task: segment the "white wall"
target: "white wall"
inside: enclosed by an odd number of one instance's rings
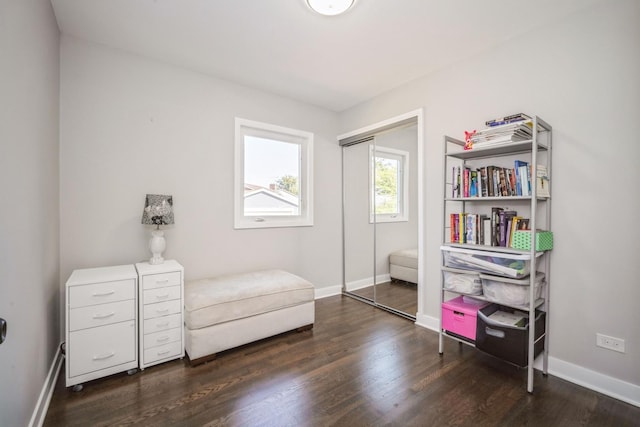
[[[28,424],[60,341],[58,333],[59,219],[58,151],[59,33],[50,2],[45,0],[31,1],[10,0],[0,2],[0,137],[0,181],[2,185],[2,200],[0,212],[0,316],[8,321],[7,339],[0,347],[0,424],[8,426],[23,426]]]
[[[640,180],[638,133],[640,126],[640,1],[626,0],[610,2],[508,42],[501,46],[410,83],[341,114],[341,132],[367,125],[422,106],[426,108],[425,190],[426,232],[425,316],[439,318],[438,299],[440,280],[438,250],[442,234],[442,137],[446,134],[463,139],[464,131],[482,127],[486,119],[517,112],[536,114],[554,126],[553,143],[552,216],[555,245],[551,259],[550,336],[550,356],[556,360],[599,374],[629,383],[636,402],[640,402],[640,292],[640,229],[634,225],[640,204],[637,184]],[[595,347],[596,332],[626,339],[626,354],[621,354]]]
[[[341,285],[340,150],[335,139],[337,132],[337,115],[332,112],[119,51],[64,36],[61,41],[61,156],[61,280],[65,280],[73,269],[140,262],[150,257],[147,247],[150,231],[140,224],[145,193],[173,194],[176,224],[166,230],[167,248],[164,258],[177,260],[184,265],[186,280],[264,268],[283,268],[308,279],[318,288]],[[311,227],[239,230],[233,230],[233,192],[234,120],[236,116],[314,133],[315,225]]]

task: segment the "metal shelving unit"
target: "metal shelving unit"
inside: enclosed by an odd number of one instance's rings
[[[544,339],[543,362],[543,375],[548,374],[549,289],[551,285],[549,252],[536,252],[536,240],[535,233],[531,233],[531,249],[526,251],[505,247],[451,243],[449,238],[450,232],[447,220],[452,204],[457,204],[459,212],[476,211],[491,204],[515,204],[529,209],[529,228],[533,231],[542,227],[551,231],[551,197],[538,197],[535,182],[535,174],[538,164],[546,165],[549,178],[551,178],[552,127],[537,116],[532,118],[532,139],[519,142],[512,142],[484,147],[479,146],[470,150],[463,150],[465,142],[448,136],[444,137],[443,177],[444,203],[443,219],[444,223],[442,241],[444,246],[459,247],[471,250],[491,251],[506,254],[527,255],[531,268],[529,279],[529,304],[525,307],[500,304],[517,309],[527,311],[530,319],[536,319],[536,309],[545,310],[545,333],[538,339]],[[489,162],[500,158],[522,156],[526,156],[532,168],[531,196],[475,197],[464,197],[456,198],[450,197],[452,183],[446,180],[450,178],[451,164],[455,162],[462,166]],[[527,388],[528,393],[533,393],[533,371],[535,335],[535,321],[531,320],[528,327]],[[546,283],[541,298],[535,298],[535,276],[537,271],[544,271]],[[444,337],[469,345],[475,344],[446,333],[440,324],[439,353],[444,354]],[[452,292],[444,289],[444,273],[441,277],[440,308],[444,300],[445,292]],[[473,298],[488,301],[483,296],[468,295]],[[444,266],[444,258],[440,264]],[[453,292],[460,295],[464,293]]]

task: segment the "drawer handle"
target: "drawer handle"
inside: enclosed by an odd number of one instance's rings
[[[156,280],[156,284],[161,284],[168,283],[169,281],[168,279],[164,279],[162,280]]]
[[[116,313],[115,312],[111,312],[107,314],[97,314],[93,315],[93,318],[96,319],[104,319],[112,316]]]
[[[169,297],[169,293],[165,293],[167,294],[160,295],[156,295],[156,298],[159,299],[164,299]]]
[[[169,322],[168,321],[166,322],[157,324],[156,327],[159,328],[163,327],[167,327],[169,326]]]
[[[488,327],[485,327],[485,333],[490,336],[492,336],[498,338],[504,338],[505,336],[505,332],[500,330],[493,329]]]
[[[111,352],[111,353],[103,355],[98,356],[94,356],[93,359],[95,361],[100,360],[104,360],[114,356],[115,354],[115,352]]]
[[[169,308],[164,308],[166,309],[156,309],[156,312],[159,313],[164,313],[169,312]]]
[[[113,290],[108,290],[110,291],[100,292],[94,292],[92,295],[92,296],[97,297],[108,296],[113,294],[116,292]]]
[[[161,338],[159,338],[158,337],[157,342],[163,342],[169,340],[170,338],[169,336],[165,336]]]
[[[164,355],[170,352],[170,350],[164,350],[166,351],[161,351],[157,352],[158,357],[159,356]]]

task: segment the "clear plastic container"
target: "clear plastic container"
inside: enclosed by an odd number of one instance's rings
[[[471,295],[482,295],[482,284],[479,273],[470,272],[470,271],[454,269],[445,267],[442,267],[444,279],[443,288],[448,291],[456,292]]]
[[[488,275],[480,274],[483,292],[485,299],[497,303],[514,306],[528,306],[530,299],[530,277],[516,280]],[[536,279],[534,287],[534,301],[540,298],[545,281],[545,277],[544,273],[538,272],[536,275]]]
[[[522,278],[526,276],[530,273],[530,265],[531,263],[529,254],[517,254],[487,251],[446,246],[440,246],[444,256],[444,266],[459,269],[469,270],[512,278]]]

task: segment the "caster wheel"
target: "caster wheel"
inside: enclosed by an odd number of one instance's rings
[[[75,392],[79,392],[83,390],[83,385],[81,384],[77,384],[73,386],[72,390]]]
[[[129,376],[133,375],[138,372],[137,368],[132,368],[134,369],[129,369],[127,372],[127,373]]]

